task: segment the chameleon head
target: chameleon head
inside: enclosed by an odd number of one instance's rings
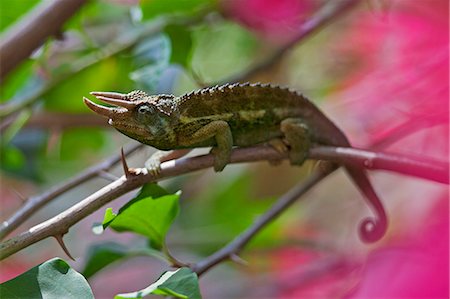
[[[115,105],[111,107],[102,106],[95,103],[84,97],[83,99],[86,105],[93,111],[102,116],[109,118],[108,123],[122,133],[130,137],[143,143],[158,147],[158,143],[165,134],[168,124],[168,116],[158,108],[157,102],[158,96],[150,96],[142,91],[134,91],[126,94],[111,92],[91,92],[96,98],[108,104]]]

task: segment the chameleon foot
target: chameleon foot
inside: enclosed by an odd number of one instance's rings
[[[282,121],[280,128],[284,135],[290,147],[289,156],[290,161],[292,165],[302,165],[306,159],[308,154],[311,143],[307,125],[300,119],[293,118],[289,118]]]
[[[272,147],[278,152],[282,154],[288,153],[289,151],[289,149],[286,143],[280,138],[276,138],[269,141],[268,144]],[[279,160],[269,160],[268,163],[274,166],[281,164],[282,160],[281,159]]]
[[[155,177],[159,176],[159,175],[161,171],[161,162],[159,158],[155,158],[151,157],[145,162],[145,167],[151,175]]]
[[[229,153],[226,151],[220,150],[219,148],[215,147],[213,147],[210,152],[213,156],[214,154],[214,171],[217,172],[221,172],[229,162]]]

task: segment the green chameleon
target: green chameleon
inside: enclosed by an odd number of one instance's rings
[[[146,166],[152,174],[157,175],[160,169],[161,162],[181,157],[193,148],[204,147],[213,147],[214,163],[214,171],[222,171],[229,161],[233,146],[244,147],[267,142],[280,152],[288,152],[291,165],[301,165],[307,157],[310,146],[314,144],[347,147],[352,147],[343,132],[303,95],[289,89],[265,84],[252,84],[246,83],[218,86],[206,88],[177,97],[173,95],[149,95],[142,91],[133,91],[127,94],[108,92],[92,92],[99,100],[117,106],[113,107],[100,106],[85,98],[84,102],[94,112],[109,118],[109,124],[122,133],[140,142],[167,152],[157,152],[146,162]],[[371,204],[378,218],[367,218],[362,221],[360,228],[360,237],[367,242],[375,242],[383,236],[387,228],[387,215],[364,170],[347,164],[344,168]]]

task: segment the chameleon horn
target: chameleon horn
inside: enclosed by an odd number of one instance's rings
[[[106,103],[121,107],[131,110],[137,106],[133,103],[128,101],[117,99],[101,96],[96,95],[96,98]]]
[[[115,108],[106,107],[96,104],[88,99],[84,97],[83,96],[83,100],[86,105],[92,110],[98,114],[99,114],[106,117],[112,117],[117,111],[117,109]]]
[[[125,98],[126,94],[124,94],[113,92],[90,92],[91,95],[97,96],[101,96],[113,99],[121,99],[123,100]]]

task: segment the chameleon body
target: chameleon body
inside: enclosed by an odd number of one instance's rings
[[[161,150],[172,151],[167,154],[155,153],[146,165],[152,172],[157,173],[161,162],[185,154],[187,149],[202,147],[212,147],[215,158],[214,170],[220,171],[227,165],[233,146],[243,147],[268,142],[280,151],[288,151],[291,164],[300,166],[306,158],[311,144],[351,147],[350,143],[344,133],[311,102],[301,94],[289,89],[271,85],[247,83],[217,86],[206,88],[177,97],[172,95],[148,95],[140,90],[125,94],[106,92],[92,92],[97,98],[116,107],[100,106],[85,98],[85,102],[88,107],[99,114],[108,117],[111,125],[124,134],[142,143],[150,145]],[[366,218],[361,225],[360,230],[361,237],[368,242],[375,241],[383,236],[387,227],[387,216],[364,170],[351,166],[344,166],[348,173],[370,203],[377,215],[377,219]],[[172,150],[181,150],[179,155]]]

